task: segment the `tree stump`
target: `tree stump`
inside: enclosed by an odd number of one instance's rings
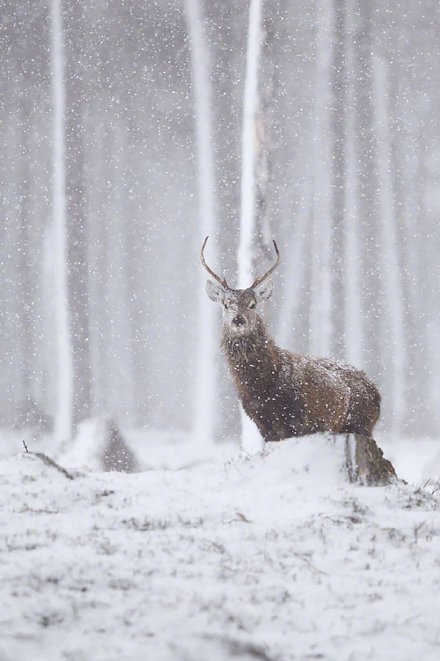
[[[101,460],[105,471],[114,471],[131,473],[139,470],[138,462],[132,450],[128,447],[114,419],[111,418],[104,421],[104,427],[103,450]]]
[[[377,445],[373,438],[359,434],[347,434],[345,441],[345,459],[348,476],[350,483],[371,486],[382,486],[394,483],[398,480],[395,470],[390,461],[384,458],[382,450]]]

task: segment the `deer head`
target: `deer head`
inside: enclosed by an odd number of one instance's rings
[[[278,265],[280,260],[279,250],[275,241],[273,242],[277,257],[274,265],[265,273],[256,279],[248,289],[233,289],[227,284],[226,279],[215,274],[206,263],[204,256],[204,251],[208,238],[206,236],[201,249],[201,261],[204,267],[215,281],[208,280],[206,287],[209,298],[213,301],[221,304],[223,311],[223,330],[234,336],[246,335],[252,332],[256,325],[258,317],[257,312],[257,305],[271,297],[273,289],[272,279],[268,279]]]

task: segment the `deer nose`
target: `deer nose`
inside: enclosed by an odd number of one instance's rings
[[[237,315],[232,319],[232,323],[237,326],[240,326],[246,324],[246,321],[243,316],[239,315]]]

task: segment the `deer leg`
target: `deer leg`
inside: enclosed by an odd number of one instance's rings
[[[267,418],[258,418],[254,420],[265,442],[275,442],[281,440],[281,435]]]
[[[266,432],[263,436],[265,442],[278,442],[281,440],[280,435],[275,432],[275,431],[272,430],[267,433]]]

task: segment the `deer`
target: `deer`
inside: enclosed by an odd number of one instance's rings
[[[257,312],[258,306],[269,299],[273,292],[273,282],[270,277],[280,263],[280,254],[277,244],[273,241],[276,257],[275,263],[263,275],[256,278],[249,288],[235,289],[229,286],[225,278],[217,275],[206,263],[204,253],[208,237],[203,242],[200,254],[201,263],[213,280],[207,280],[206,291],[212,301],[221,304],[223,312],[222,321],[221,348],[224,354],[240,400],[245,412],[257,426],[265,442],[281,441],[287,438],[325,432],[355,434],[372,437],[373,429],[380,415],[381,396],[376,386],[363,371],[340,361],[291,352],[278,347],[270,335],[261,317]]]

